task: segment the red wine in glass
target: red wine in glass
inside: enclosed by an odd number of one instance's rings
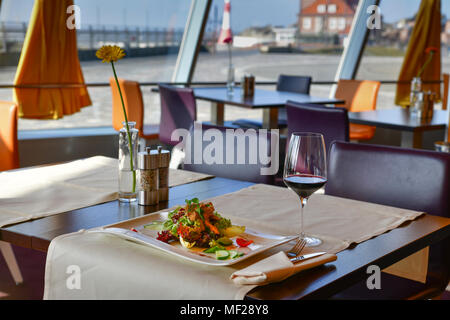
[[[309,197],[326,184],[327,180],[326,156],[324,139],[322,135],[318,133],[293,133],[290,138],[288,154],[286,155],[283,179],[286,186],[297,194],[300,200],[300,237],[306,240],[308,246],[316,246],[322,243],[320,239],[310,236],[305,236],[304,229],[303,212]]]
[[[302,198],[308,198],[314,193],[325,185],[328,180],[320,176],[317,176],[305,174],[297,174],[295,175],[291,175],[284,178],[284,183],[292,190],[296,193]]]

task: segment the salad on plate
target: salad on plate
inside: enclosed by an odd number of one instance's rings
[[[241,236],[245,231],[245,227],[233,225],[229,219],[223,217],[215,210],[214,205],[210,202],[201,202],[196,198],[190,200],[186,200],[186,205],[180,206],[169,212],[167,220],[160,222],[159,231],[157,235],[157,239],[166,243],[170,243],[178,241],[183,247],[205,255],[214,255],[216,259],[222,260],[239,258],[251,250],[247,247],[252,245],[253,241]],[[145,228],[154,228],[155,224],[143,226]]]

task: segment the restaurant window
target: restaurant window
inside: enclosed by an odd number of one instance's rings
[[[12,85],[14,81],[17,66],[21,52],[28,24],[34,1],[30,0],[1,0],[0,15],[0,83]],[[13,92],[11,88],[0,88],[0,100],[11,101],[13,100]],[[20,10],[16,9],[20,6]]]
[[[420,5],[420,0],[382,0],[379,7],[382,20],[382,25],[380,30],[375,29],[371,30],[366,44],[356,78],[362,80],[397,81],[402,66],[403,60],[415,22],[415,17]],[[395,99],[396,88],[396,84],[382,84],[378,95],[377,104],[377,109],[389,108],[393,108]],[[450,16],[449,6],[446,1],[442,1],[442,14]],[[442,58],[443,66],[450,59],[443,53]]]
[[[85,83],[106,84],[106,86],[87,87],[93,105],[82,108],[80,112],[55,120],[41,120],[19,119],[19,130],[112,126],[112,100],[109,79],[112,75],[111,67],[96,58],[95,51],[103,45],[118,45],[125,49],[127,57],[116,63],[116,69],[119,77],[140,82],[169,82],[171,79],[184,30],[189,12],[191,1],[181,0],[162,1],[156,0],[123,1],[115,0],[74,0],[75,5],[80,6],[81,20],[81,29],[77,30],[78,53]],[[0,15],[2,26],[4,26],[1,43],[8,42],[9,50],[13,50],[18,57],[12,64],[0,66],[0,82],[13,84],[17,64],[30,15],[35,0],[3,0]],[[141,86],[145,109],[145,123],[158,123],[160,118],[159,95],[151,92],[151,86]],[[12,89],[0,89],[0,99],[12,100]],[[11,29],[21,29],[13,35]]]
[[[349,35],[343,33],[338,35],[336,32],[339,22],[336,22],[335,32],[329,34],[323,14],[317,14],[317,7],[312,2],[285,0],[257,0],[235,1],[231,0],[231,27],[233,34],[232,61],[235,71],[235,77],[238,82],[246,74],[254,74],[256,82],[276,82],[280,74],[312,76],[313,81],[333,81],[342,55],[344,39]],[[206,27],[202,46],[197,61],[193,77],[193,82],[226,82],[228,63],[228,52],[226,46],[216,44],[222,23],[223,7],[224,0],[213,0]],[[246,118],[262,118],[261,111],[251,111],[241,108],[229,106],[225,110],[225,120],[230,120]],[[328,97],[331,89],[331,84],[313,84],[311,88],[311,94],[321,97]],[[275,29],[287,29],[296,28],[296,32],[292,39],[277,42]],[[210,104],[198,100],[198,119],[209,121]],[[275,85],[259,85],[258,89],[275,90]],[[354,13],[357,7],[352,7]]]

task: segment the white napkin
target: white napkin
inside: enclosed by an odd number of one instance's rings
[[[303,270],[305,270],[334,261],[338,258],[335,254],[324,254],[320,256],[306,260],[302,262],[292,263],[283,251],[280,252],[238,271],[234,272],[231,276],[231,280],[238,285],[265,285],[267,284],[281,281]]]

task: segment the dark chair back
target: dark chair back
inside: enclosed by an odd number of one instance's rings
[[[323,134],[327,151],[328,151],[333,141],[349,141],[349,123],[347,110],[343,108],[336,108],[326,107],[322,105],[300,104],[290,101],[288,101],[286,105],[288,125],[288,141],[291,134],[295,132],[311,132]]]
[[[423,211],[434,215],[450,217],[450,154],[431,151],[382,146],[346,143],[336,143],[331,146],[328,173],[328,182],[326,186],[326,193],[332,195],[408,209]]]
[[[446,217],[450,217],[450,154],[431,151],[394,147],[336,142],[331,146],[329,158],[328,177],[325,193],[329,195],[425,212],[429,214]],[[449,267],[448,243],[431,246],[430,254],[429,273],[439,274],[442,279],[442,284],[445,288],[449,280]]]
[[[276,90],[279,91],[294,92],[292,93],[310,94],[310,89],[312,78],[308,76],[279,75]],[[278,113],[279,123],[283,126],[287,126],[287,113],[285,108],[279,108]]]
[[[168,85],[159,84],[159,90],[161,102],[161,114],[159,138],[161,142],[171,145],[176,145],[179,141],[172,141],[171,138],[172,132],[176,129],[184,129],[189,130],[196,118],[196,102],[192,88],[180,88]]]
[[[279,75],[276,90],[279,91],[293,92],[295,93],[310,94],[310,89],[312,78],[308,76],[301,76],[283,75]]]
[[[267,175],[261,173],[272,166],[278,169],[278,149],[279,137],[272,132],[265,132],[266,134],[259,136],[259,130],[251,129],[239,129],[207,124],[202,125],[201,141],[195,139],[194,128],[200,124],[196,123],[190,130],[190,136],[191,146],[190,150],[185,150],[186,157],[183,169],[191,171],[206,173],[221,177],[257,183],[274,184],[275,173]],[[212,155],[211,159],[217,156],[218,161],[206,159],[202,157],[200,163],[196,163],[194,152],[200,153],[207,156]],[[274,163],[264,163],[260,157],[261,152],[268,157],[274,154]],[[272,149],[271,142],[272,136],[277,145]],[[213,144],[217,142],[217,149],[214,149]],[[195,145],[200,143],[201,147],[197,149]],[[208,131],[208,135],[205,135],[206,131],[213,129],[213,131]],[[259,148],[264,148],[264,150],[259,150]],[[227,132],[227,129],[232,130]]]

